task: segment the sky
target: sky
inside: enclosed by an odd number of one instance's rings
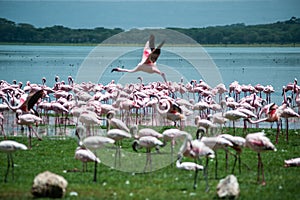
[[[287,20],[294,16],[300,18],[300,0],[154,0],[150,1],[142,0],[76,0],[56,0],[52,1],[42,0],[0,0],[0,18],[4,18],[19,23],[28,23],[40,28],[60,25],[71,28],[94,28],[98,27],[113,28],[121,28],[127,30],[134,28],[154,28],[177,27],[185,28],[198,27],[203,27],[241,23],[248,25],[270,23]]]

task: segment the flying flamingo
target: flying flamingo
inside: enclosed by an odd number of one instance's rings
[[[9,140],[5,140],[0,142],[0,151],[3,152],[7,153],[7,158],[8,162],[7,169],[5,176],[4,182],[7,182],[7,178],[9,171],[10,165],[12,168],[12,175],[14,180],[14,163],[12,153],[13,153],[18,150],[27,150],[27,147],[23,144],[19,143],[15,141]]]
[[[94,151],[95,156],[97,156],[95,152],[95,151],[104,147],[108,144],[112,144],[116,142],[112,139],[107,137],[101,136],[93,136],[85,137],[86,135],[86,130],[82,125],[81,127],[80,125],[76,127],[76,130],[75,135],[78,137],[79,141],[79,146],[82,146],[91,150]],[[98,163],[96,159],[95,163],[94,172],[94,177],[93,181],[96,182],[97,180],[97,165]]]
[[[144,171],[145,173],[148,165],[150,169],[150,173],[152,170],[152,163],[151,154],[151,150],[153,147],[162,146],[163,146],[163,142],[156,138],[157,137],[149,136],[143,136],[133,142],[132,147],[135,152],[137,152],[137,149],[142,147],[146,148],[146,155],[147,153],[146,163],[144,169]]]
[[[271,143],[269,138],[265,136],[264,132],[259,132],[255,133],[252,133],[247,135],[245,139],[246,139],[245,146],[258,153],[258,175],[257,179],[258,183],[260,180],[260,171],[262,174],[262,185],[264,185],[266,184],[265,180],[264,173],[263,165],[260,153],[264,151],[271,150],[276,151],[276,150],[275,146]]]
[[[167,82],[166,78],[165,73],[161,72],[158,68],[156,64],[156,62],[159,56],[161,51],[161,47],[162,47],[165,41],[162,41],[159,46],[158,45],[155,49],[154,39],[155,41],[154,35],[150,35],[150,37],[148,41],[147,41],[145,45],[141,62],[133,69],[116,68],[112,69],[111,73],[112,72],[116,71],[117,72],[127,72],[131,73],[141,71],[148,73],[156,73],[160,75],[161,75],[165,82]]]

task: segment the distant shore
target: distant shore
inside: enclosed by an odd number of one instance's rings
[[[300,44],[279,44],[273,43],[275,44],[198,44],[204,47],[300,47]],[[12,43],[0,42],[0,45],[22,45],[41,46],[96,46],[101,44],[89,43]],[[102,44],[103,46],[142,46],[145,44]],[[188,45],[180,44],[176,45],[172,44],[171,45],[165,44],[165,46],[186,46],[191,47],[195,45],[187,44]]]

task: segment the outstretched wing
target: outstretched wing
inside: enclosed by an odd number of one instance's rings
[[[39,99],[43,97],[44,93],[44,91],[42,90],[38,90],[40,91],[34,92],[29,94],[26,100],[22,105],[20,109],[26,112],[28,112],[32,109]]]
[[[151,64],[155,63],[159,56],[161,52],[161,48],[163,45],[165,41],[162,41],[158,47],[156,49],[155,46],[155,40],[154,35],[150,35],[149,42],[148,40],[145,46],[143,54],[143,58],[142,63],[147,64]]]
[[[143,52],[142,60],[141,63],[145,63],[151,53],[150,42],[150,40],[146,42]]]

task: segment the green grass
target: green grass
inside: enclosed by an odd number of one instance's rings
[[[7,164],[6,154],[0,152],[0,199],[34,199],[30,192],[33,180],[36,175],[46,170],[62,175],[68,182],[67,192],[65,198],[68,199],[217,199],[216,188],[219,181],[214,178],[214,160],[209,161],[209,182],[210,188],[209,192],[205,192],[205,182],[201,173],[199,173],[199,180],[197,190],[192,189],[193,181],[193,173],[188,171],[179,170],[173,165],[161,169],[150,173],[138,173],[134,174],[115,170],[101,163],[98,167],[98,183],[93,183],[93,164],[88,164],[88,172],[84,173],[78,172],[72,172],[64,173],[64,170],[70,170],[76,168],[81,169],[82,166],[80,161],[74,159],[74,152],[77,146],[77,141],[75,138],[53,137],[44,138],[41,142],[33,138],[33,149],[25,151],[19,151],[14,154],[15,170],[15,177],[12,181],[12,174],[9,174],[7,183],[3,182]],[[237,168],[235,175],[237,176],[241,190],[239,199],[300,199],[300,194],[298,190],[300,187],[299,174],[300,176],[300,168],[284,168],[284,160],[290,158],[299,157],[300,143],[299,130],[290,130],[290,139],[288,144],[284,139],[284,135],[280,135],[279,142],[276,146],[278,150],[277,152],[266,152],[262,154],[267,185],[263,186],[257,183],[257,154],[248,149],[244,149],[242,156],[242,162],[247,164],[251,170],[242,165],[242,173],[239,174]],[[230,173],[234,158],[230,156],[230,160],[228,173],[225,172],[224,151],[218,151],[219,165],[219,178],[223,178]],[[266,134],[274,143],[275,139],[275,129],[266,129]],[[131,141],[124,141],[122,150],[131,151]],[[12,139],[27,144],[27,137],[9,137]],[[186,127],[189,132],[195,132],[195,127]],[[237,129],[237,135],[246,136],[242,133],[242,129]],[[78,197],[70,196],[72,191],[78,192]],[[162,131],[165,127],[155,127],[158,131]],[[249,132],[255,132],[259,129],[249,129]]]

